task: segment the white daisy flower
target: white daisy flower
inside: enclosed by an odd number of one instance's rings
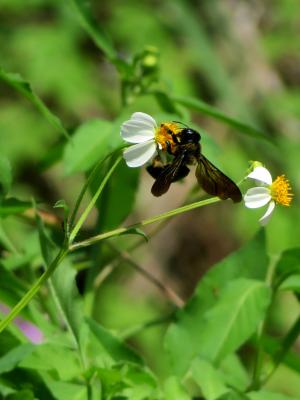
[[[123,155],[126,162],[129,167],[139,167],[147,163],[156,153],[158,144],[156,142],[155,137],[157,130],[157,125],[155,120],[150,115],[140,112],[135,112],[130,119],[122,124],[120,133],[122,138],[129,143],[133,143],[135,144],[125,149]]]
[[[257,166],[246,178],[254,179],[259,185],[259,186],[251,188],[247,191],[244,197],[245,205],[248,208],[258,208],[268,204],[268,207],[265,213],[259,220],[262,225],[266,225],[270,218],[275,207],[276,203],[286,206],[289,206],[292,200],[293,195],[291,192],[291,187],[288,180],[286,179],[284,175],[279,176],[273,181],[270,173],[264,166]]]

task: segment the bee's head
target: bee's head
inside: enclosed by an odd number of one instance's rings
[[[180,142],[181,144],[196,143],[194,144],[199,143],[199,142],[201,138],[200,134],[196,131],[190,128],[185,128],[183,129],[182,129],[179,135],[180,139]]]

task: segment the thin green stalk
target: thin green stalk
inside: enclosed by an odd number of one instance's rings
[[[277,354],[275,354],[274,359],[275,364],[274,365],[273,369],[271,371],[263,381],[262,384],[266,384],[266,383],[271,377],[275,372],[280,364],[284,359],[290,349],[298,338],[300,334],[300,316],[298,316],[298,317],[288,332],[283,340],[280,348]]]
[[[139,324],[124,331],[119,335],[122,340],[125,340],[133,336],[134,336],[148,328],[167,323],[171,321],[173,321],[172,320],[174,316],[174,312],[172,312],[172,313],[165,316],[161,317]]]
[[[0,334],[8,325],[21,311],[25,307],[38,291],[40,288],[47,280],[53,273],[62,260],[64,259],[68,252],[67,248],[62,248],[59,252],[56,257],[45,272],[44,272],[36,282],[29,290],[21,299],[10,312],[0,323]]]
[[[220,201],[219,197],[215,197],[200,201],[174,209],[142,221],[128,227],[119,228],[90,238],[84,241],[71,245],[71,239],[75,237],[97,199],[101,193],[106,183],[121,160],[119,156],[103,180],[96,193],[88,206],[81,216],[71,233],[69,244],[69,247],[65,246],[61,249],[56,257],[45,272],[40,277],[37,281],[22,298],[5,318],[0,323],[0,334],[7,326],[21,311],[30,301],[41,287],[52,274],[60,263],[66,256],[69,252],[78,248],[90,246],[92,244],[105,239],[125,233],[135,228],[148,225],[194,209]]]
[[[18,254],[18,251],[9,237],[5,231],[3,227],[3,225],[1,221],[0,228],[0,240],[4,245],[7,249],[8,250],[12,253]]]
[[[263,364],[264,351],[263,340],[267,319],[268,311],[267,309],[263,320],[258,328],[257,333],[257,351],[255,359],[252,380],[250,388],[255,390],[260,388],[261,384],[261,375]],[[267,272],[265,280],[266,284],[272,287],[273,275],[274,275],[275,267],[276,262],[274,257],[274,259],[270,261]],[[272,297],[273,299],[275,295],[275,293],[273,290]],[[271,306],[272,302],[271,300],[270,304]]]
[[[80,193],[77,199],[69,220],[69,224],[70,228],[73,228],[76,216],[83,198],[85,194],[88,189],[90,184],[96,175],[99,169],[106,160],[119,152],[124,146],[123,146],[109,154],[104,158],[98,162],[91,172],[86,181],[80,192]]]
[[[108,242],[110,248],[116,252],[120,257],[130,265],[150,282],[155,285],[155,287],[159,289],[176,307],[181,308],[184,306],[184,301],[168,286],[164,284],[157,278],[151,273],[150,273],[133,260],[128,252],[124,251],[121,251],[112,244]]]
[[[194,203],[177,208],[166,212],[139,222],[135,224],[125,227],[118,228],[98,235],[92,237],[88,239],[74,244],[70,246],[70,251],[89,246],[102,240],[106,239],[126,233],[131,230],[145,226],[174,216],[200,207],[218,202],[221,200],[217,197],[213,197],[208,199],[199,201]]]
[[[88,215],[94,206],[97,200],[104,188],[107,182],[118,165],[122,159],[122,156],[119,156],[114,163],[102,181],[98,189],[92,198],[90,202],[80,217],[74,228],[72,230],[70,234],[69,242],[72,243],[75,238],[81,227],[85,221]]]

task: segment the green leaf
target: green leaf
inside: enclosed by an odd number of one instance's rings
[[[10,386],[5,383],[0,383],[0,394],[4,396],[8,396],[7,395],[15,393],[15,390],[10,387]],[[7,397],[3,397],[6,399],[7,399]]]
[[[250,382],[250,378],[246,369],[242,363],[238,355],[234,353],[229,355],[224,359],[220,365],[220,369],[224,375],[226,382],[228,386],[234,388],[239,391],[245,391],[248,386],[249,386]]]
[[[124,235],[129,235],[127,234],[134,235],[138,235],[144,238],[147,243],[149,241],[148,237],[141,229],[137,228],[129,228],[129,229],[125,231],[127,232],[123,232],[119,235],[121,236]]]
[[[12,183],[12,175],[11,166],[9,161],[6,157],[0,156],[0,202],[3,196],[4,198],[9,191]]]
[[[0,265],[0,274],[1,278],[0,283],[0,294],[1,302],[6,304],[10,306],[16,303],[24,293],[25,287],[26,287],[21,279],[11,272],[4,269],[2,265]]]
[[[298,273],[300,272],[300,248],[294,248],[286,250],[282,253],[280,258],[277,263],[275,268],[277,273],[281,276],[287,276],[291,274]]]
[[[93,120],[90,120],[82,124],[75,132],[71,140],[66,145],[63,158],[64,166],[66,174],[71,174],[77,172],[81,172],[88,171],[97,161],[102,159],[106,156],[121,143],[121,138],[112,132],[112,124],[107,121],[96,119]]]
[[[59,310],[63,316],[68,327],[72,333],[77,347],[80,348],[81,333],[84,331],[85,326],[82,324],[83,320],[83,310],[82,302],[75,283],[76,271],[71,265],[68,259],[64,259],[59,266],[53,273],[49,281],[49,283],[54,299]],[[36,218],[39,232],[40,245],[45,264],[49,267],[55,255],[59,250],[49,237],[42,221],[38,214],[36,214]]]
[[[99,211],[99,223],[101,231],[106,231],[119,226],[130,213],[134,206],[138,183],[139,179],[140,169],[136,168],[128,168],[123,159],[114,172],[103,191],[102,195],[98,200],[96,204]],[[103,174],[99,174],[93,181],[91,185],[92,194],[94,194],[99,186],[103,178]],[[133,232],[137,234],[141,232]]]
[[[5,400],[35,400],[36,398],[31,390],[27,389],[25,389],[14,393],[12,393],[5,397]]]
[[[18,92],[22,94],[40,111],[53,127],[65,135],[66,138],[69,138],[69,134],[58,117],[53,114],[40,98],[36,95],[31,87],[30,83],[23,79],[20,74],[5,72],[3,68],[0,67],[0,78],[10,86],[17,90]]]
[[[224,377],[221,372],[216,369],[210,362],[198,358],[194,360],[194,361],[191,367],[191,372],[192,376],[201,389],[204,396],[207,400],[214,400],[229,391],[229,388],[226,387]]]
[[[49,267],[57,252],[58,252],[58,248],[50,238],[42,220],[38,213],[36,211],[35,217],[38,229],[40,246],[42,255],[46,266]],[[36,209],[35,203],[33,204],[34,208]]]
[[[300,294],[300,274],[294,274],[289,276],[280,284],[279,289],[280,290],[288,290],[296,292]]]
[[[271,299],[271,293],[270,288],[263,283],[258,281],[241,278],[233,281],[229,283],[220,294],[220,298],[215,306],[205,313],[203,317],[204,326],[198,336],[199,343],[201,343],[200,354],[217,363],[219,363],[223,358],[237,349],[254,333],[259,323],[262,319],[269,304]]]
[[[22,392],[25,388],[29,387],[31,391],[33,391],[35,395],[34,399],[54,400],[53,396],[50,393],[48,389],[44,383],[40,375],[36,371],[28,370],[21,368],[15,368],[13,371],[5,373],[5,383],[6,387],[13,389],[14,393],[10,393],[12,394]]]
[[[267,353],[274,359],[278,358],[278,355],[282,348],[278,340],[266,335],[264,335],[263,338],[262,342],[264,350]],[[291,351],[288,351],[285,355],[283,360],[282,361],[283,365],[284,364],[295,371],[299,374],[300,372],[300,360],[298,354],[295,353]]]
[[[174,102],[166,93],[162,91],[157,90],[153,92],[153,93],[158,103],[163,111],[170,114],[175,114],[179,116],[180,117],[182,116],[181,112],[178,110],[175,104],[175,100]]]
[[[143,365],[141,358],[130,348],[126,345],[119,339],[95,321],[87,317],[86,321],[92,332],[101,345],[105,350],[112,360],[116,362],[125,361],[131,362],[137,364]]]
[[[217,400],[249,400],[249,398],[246,394],[234,391],[231,391],[219,397]]]
[[[177,377],[173,376],[167,379],[164,385],[164,399],[167,400],[175,400],[173,399],[180,400],[191,400],[191,397],[188,395],[183,386],[180,382]]]
[[[54,205],[53,208],[62,208],[67,213],[69,212],[69,208],[65,200],[64,199],[60,199],[62,200],[58,200]]]
[[[252,137],[258,138],[273,144],[270,138],[263,132],[256,128],[242,122],[236,119],[231,117],[220,111],[216,108],[200,100],[191,97],[171,96],[172,100],[188,108],[193,109],[223,122],[231,127],[236,129],[243,133]]]
[[[261,391],[260,391],[248,393],[248,398],[251,400],[296,400],[296,398],[281,394],[271,392],[263,390]]]
[[[41,373],[44,381],[50,391],[53,395],[56,400],[86,400],[88,399],[86,386],[78,384],[54,380],[49,374],[45,373]]]
[[[32,203],[27,201],[23,201],[15,198],[10,197],[12,198],[3,199],[0,203],[0,216],[2,217],[6,217],[10,215],[13,215],[20,214],[26,211],[27,209],[32,208]]]
[[[252,240],[239,250],[231,254],[211,268],[198,285],[193,296],[183,309],[178,312],[177,322],[171,325],[168,330],[165,337],[165,347],[169,355],[171,363],[176,374],[183,374],[187,370],[192,359],[203,350],[199,336],[206,324],[209,317],[208,313],[214,306],[225,307],[228,312],[227,318],[231,317],[230,311],[226,306],[227,299],[224,305],[220,305],[220,295],[229,283],[235,279],[242,278],[252,279],[264,281],[268,264],[268,259],[265,248],[265,235],[262,229]],[[265,293],[268,290],[264,287],[256,291]],[[237,287],[235,287],[237,294],[241,295]],[[218,357],[223,353],[223,349],[219,354],[214,355]],[[210,339],[208,333],[207,336],[206,340]],[[255,281],[256,285],[260,283]],[[214,328],[219,329],[216,325]],[[222,311],[214,311],[220,313]],[[266,296],[261,294],[262,297]]]
[[[38,372],[42,371],[52,373],[55,371],[61,381],[66,381],[77,378],[81,373],[81,368],[79,360],[76,353],[73,349],[63,344],[57,343],[45,343],[34,347],[33,351],[29,354],[25,354],[20,363],[20,367],[23,368],[35,370]]]
[[[117,58],[116,52],[111,42],[106,34],[98,22],[94,18],[90,9],[90,2],[86,0],[70,0],[76,10],[79,17],[80,22],[82,26],[89,35],[94,42],[105,54],[110,60]]]
[[[73,334],[79,348],[80,348],[81,338],[85,328],[84,323],[82,300],[78,292],[75,279],[76,275],[76,270],[73,268],[68,259],[65,259],[52,275],[51,280],[53,287],[54,295],[58,303],[67,324]]]
[[[11,350],[3,356],[0,359],[0,374],[2,374],[12,370],[17,367],[19,363],[31,353],[32,353],[35,347],[33,344],[29,343],[25,343],[18,346]]]
[[[98,368],[97,371],[101,382],[103,399],[109,399],[124,398],[132,400],[156,399],[157,387],[158,385],[157,380],[148,369],[135,364],[127,363],[119,363],[111,368]]]

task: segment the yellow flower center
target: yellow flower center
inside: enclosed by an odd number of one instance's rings
[[[175,123],[172,122],[168,123],[163,123],[156,129],[155,134],[155,139],[156,143],[160,144],[163,151],[166,151],[167,147],[166,142],[170,142],[169,143],[172,149],[175,144],[174,141],[172,137],[172,134],[176,134],[182,129]]]
[[[273,200],[279,204],[286,206],[289,206],[292,200],[293,195],[291,191],[291,187],[288,180],[286,179],[284,175],[282,175],[277,177],[275,181],[270,185],[271,196]]]

